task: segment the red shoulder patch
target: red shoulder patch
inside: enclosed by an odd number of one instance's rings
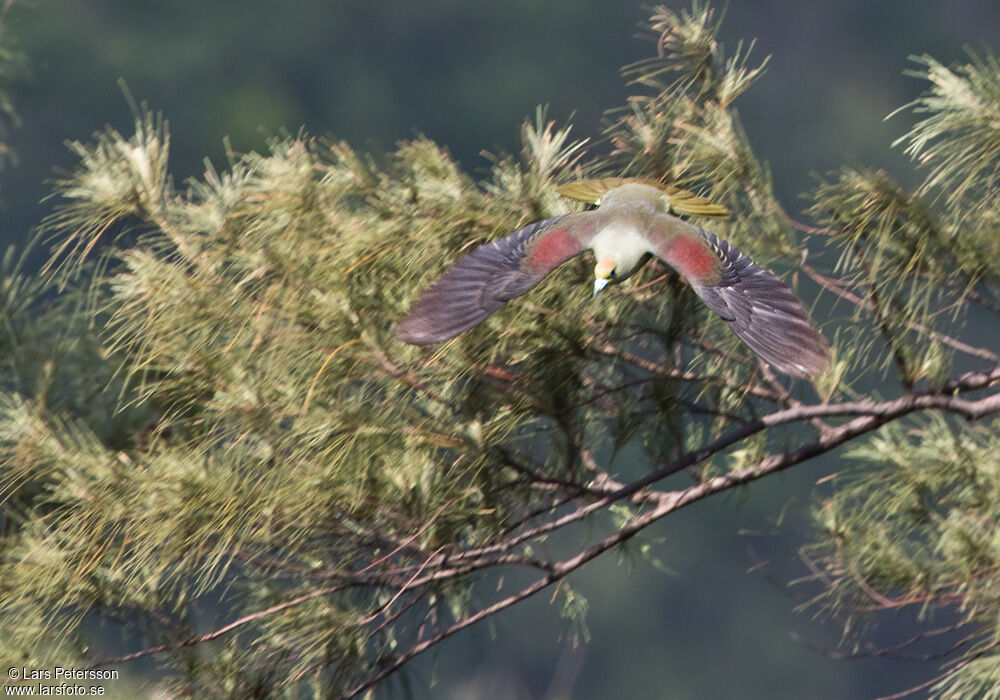
[[[557,228],[546,233],[534,244],[526,260],[526,264],[535,271],[547,271],[551,270],[575,255],[580,251],[580,243],[569,233],[567,228]]]
[[[710,284],[718,281],[721,262],[705,241],[684,235],[677,235],[667,246],[665,258],[689,283]]]

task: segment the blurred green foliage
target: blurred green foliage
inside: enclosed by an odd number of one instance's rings
[[[167,238],[177,224],[185,226],[167,247],[210,230],[212,217],[229,217],[231,203],[256,187],[275,208],[252,233],[265,239],[302,213],[307,198],[343,188],[366,192],[384,164],[405,162],[437,222],[459,199],[485,218],[471,225],[453,217],[456,237],[472,225],[483,236],[561,206],[551,191],[551,171],[531,174],[534,157],[509,159],[503,172],[478,152],[518,152],[517,125],[542,102],[561,123],[574,111],[577,136],[600,133],[604,112],[640,89],[623,87],[617,68],[650,53],[651,45],[631,40],[641,9],[628,3],[427,4],[302,2],[280,7],[259,2],[158,4],[122,0],[90,3],[59,2],[12,15],[12,29],[34,65],[34,77],[15,98],[26,121],[13,140],[23,166],[2,182],[12,224],[6,235],[16,239],[43,216],[36,204],[52,167],[104,156],[128,185],[61,176],[69,205],[51,223],[76,232],[81,252],[103,231],[97,252],[118,230],[105,224],[142,203],[145,224]],[[824,666],[821,658],[784,639],[783,600],[764,612],[756,600],[742,600],[751,577],[730,576],[750,566],[741,546],[719,536],[729,518],[762,525],[809,477],[794,476],[731,500],[742,509],[711,504],[703,521],[684,513],[663,546],[680,577],[665,580],[656,572],[637,581],[634,595],[621,596],[621,572],[604,570],[581,583],[604,637],[582,652],[565,651],[566,664],[587,655],[576,696],[604,697],[625,687],[645,695],[771,697],[796,675],[785,696],[809,687],[846,697],[905,684],[885,679],[884,667],[836,666],[822,682],[802,669]],[[809,171],[825,172],[853,157],[878,165],[903,163],[885,146],[906,131],[906,115],[884,124],[880,119],[925,86],[899,77],[908,54],[929,52],[947,64],[962,57],[958,45],[995,33],[1000,13],[992,3],[913,3],[905,11],[866,3],[731,2],[721,32],[729,48],[741,37],[759,36],[754,56],[773,54],[768,73],[739,102],[742,127],[771,167],[748,173],[760,185],[772,175],[779,198],[793,212]],[[90,415],[86,425],[41,424],[22,403],[3,406],[11,424],[31,428],[52,459],[85,460],[132,448],[154,412],[136,396],[130,413],[113,410],[127,378],[109,363],[109,351],[128,350],[150,360],[142,379],[166,394],[191,391],[202,378],[195,371],[176,386],[158,374],[165,361],[195,360],[159,354],[182,349],[187,317],[141,317],[141,305],[116,318],[125,330],[108,349],[90,328],[62,323],[76,312],[57,305],[37,320],[15,312],[20,342],[53,352],[17,355],[19,390],[39,398],[53,414]],[[891,283],[904,273],[914,240],[926,260],[946,250],[971,280],[981,274],[987,239],[956,242],[938,235],[956,222],[912,215],[923,205],[904,187],[919,177],[903,171],[902,186],[874,169],[850,168],[824,180],[814,212],[861,211],[863,220],[850,222],[853,236],[887,242],[877,257]],[[134,277],[182,291],[183,304],[204,314],[194,349],[220,320],[254,322],[236,303],[224,308],[210,269],[191,286],[154,255],[138,249],[127,255]],[[464,647],[451,652],[486,668],[475,681],[463,665],[452,671],[481,695],[492,667],[501,679],[496,694],[510,690],[526,665],[524,694],[540,694],[552,681],[551,646],[540,645],[525,659],[516,641],[496,653],[504,663]],[[338,145],[333,172],[357,181],[314,183],[316,160],[331,164],[293,139],[277,139],[268,156],[232,156],[222,145],[227,135],[235,152],[266,151],[266,141],[283,128],[294,134],[303,123],[308,131],[373,147],[375,164]],[[243,256],[256,243],[236,240],[226,271],[256,290],[260,265],[283,281],[297,278],[317,262],[276,238],[265,261]],[[167,131],[159,124],[140,120],[142,143],[127,147],[134,125],[116,79],[171,118],[171,172],[179,183],[189,174],[204,173],[189,194],[199,206],[182,202],[166,170]],[[235,390],[267,365],[263,356],[253,367],[232,367],[228,386],[198,385],[208,399],[199,411],[245,410],[248,421],[263,421],[252,394]],[[319,349],[302,346],[309,373],[277,379],[323,406],[311,383],[353,357],[340,343]],[[787,257],[792,250],[774,209],[734,222],[736,238],[767,232],[764,256]],[[917,343],[912,380],[940,377],[948,362]],[[707,170],[699,175],[745,212],[752,195]],[[8,261],[10,303],[35,297],[34,282]],[[338,296],[313,298],[305,323],[318,323],[337,303]],[[906,309],[886,322],[898,331],[935,301],[919,294],[925,305]],[[721,674],[704,661],[715,654],[749,662]],[[453,159],[424,139],[395,149],[394,141],[413,138],[417,128],[453,153]],[[369,210],[350,230],[381,235],[395,226],[372,229]],[[170,488],[197,488],[201,474],[180,475]],[[295,235],[329,224],[315,211]],[[178,467],[160,454],[154,466],[173,479]],[[523,622],[533,634],[544,611],[538,604]],[[101,488],[139,488],[121,474]],[[429,253],[442,261],[452,252],[443,238]],[[898,435],[883,449],[918,450]],[[390,193],[406,191],[406,177],[396,171]],[[484,177],[493,185],[488,198],[471,185]],[[116,289],[140,302],[147,288]],[[641,161],[632,166],[644,172],[669,164]],[[563,296],[554,285],[543,292],[546,303]],[[100,442],[74,441],[80,432],[93,431]],[[720,578],[739,578],[738,591],[723,587]],[[275,286],[299,303],[301,290]],[[350,237],[363,253],[370,239]],[[241,449],[266,451],[263,443],[247,443]],[[163,328],[179,335],[135,332]],[[850,198],[863,194],[868,212]],[[214,475],[220,488],[231,472]],[[697,609],[679,612],[678,599]],[[279,316],[274,333],[287,332]],[[101,468],[121,470],[112,459]],[[103,128],[109,121],[124,137]],[[202,166],[207,153],[217,167]],[[398,215],[399,200],[385,210]],[[63,140],[79,141],[67,152]]]

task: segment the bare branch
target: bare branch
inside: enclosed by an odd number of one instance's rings
[[[369,688],[424,651],[454,634],[543,590],[601,554],[629,539],[646,527],[673,512],[717,493],[761,479],[829,451],[860,435],[874,430],[890,421],[918,410],[936,409],[954,412],[971,420],[1000,412],[1000,392],[974,402],[940,394],[908,395],[888,402],[861,402],[824,406],[802,406],[774,413],[762,419],[760,428],[815,416],[861,415],[848,423],[832,429],[814,442],[787,452],[772,455],[753,465],[684,489],[659,495],[657,505],[594,545],[555,565],[552,572],[516,593],[454,624],[402,654],[376,675],[355,687],[349,695],[354,696]],[[574,521],[614,501],[634,493],[643,487],[687,466],[687,460],[701,461],[732,442],[741,431],[736,431],[710,446],[692,453],[664,468],[564,517],[504,542],[502,546],[507,547]],[[953,391],[978,389],[1000,382],[1000,366],[987,373],[967,373],[949,383]]]

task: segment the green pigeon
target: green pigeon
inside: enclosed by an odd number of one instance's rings
[[[721,316],[738,337],[763,360],[790,376],[806,378],[821,374],[829,366],[829,342],[814,326],[798,298],[775,274],[759,266],[731,243],[678,217],[677,213],[723,217],[727,209],[670,185],[636,179],[605,179],[581,181],[558,189],[562,195],[596,204],[598,208],[537,221],[499,240],[482,245],[459,260],[413,304],[408,315],[395,326],[396,337],[409,344],[424,345],[445,341],[480,323],[508,301],[531,290],[552,270],[588,249],[595,255],[594,293],[630,278],[653,255],[676,270],[710,309]]]

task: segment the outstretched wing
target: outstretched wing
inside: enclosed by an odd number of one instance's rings
[[[658,255],[677,269],[684,276],[707,306],[722,317],[733,331],[759,356],[777,369],[792,376],[805,378],[821,374],[829,366],[829,342],[812,324],[804,307],[788,286],[772,273],[756,264],[736,246],[699,227],[690,226],[688,232],[665,238]]]
[[[400,340],[415,345],[425,345],[447,340],[480,323],[509,300],[531,290],[551,271],[587,248],[594,233],[595,221],[591,212],[579,212],[536,222],[516,231],[504,238],[481,246],[458,261],[417,300],[405,318],[396,324],[395,333]]]

